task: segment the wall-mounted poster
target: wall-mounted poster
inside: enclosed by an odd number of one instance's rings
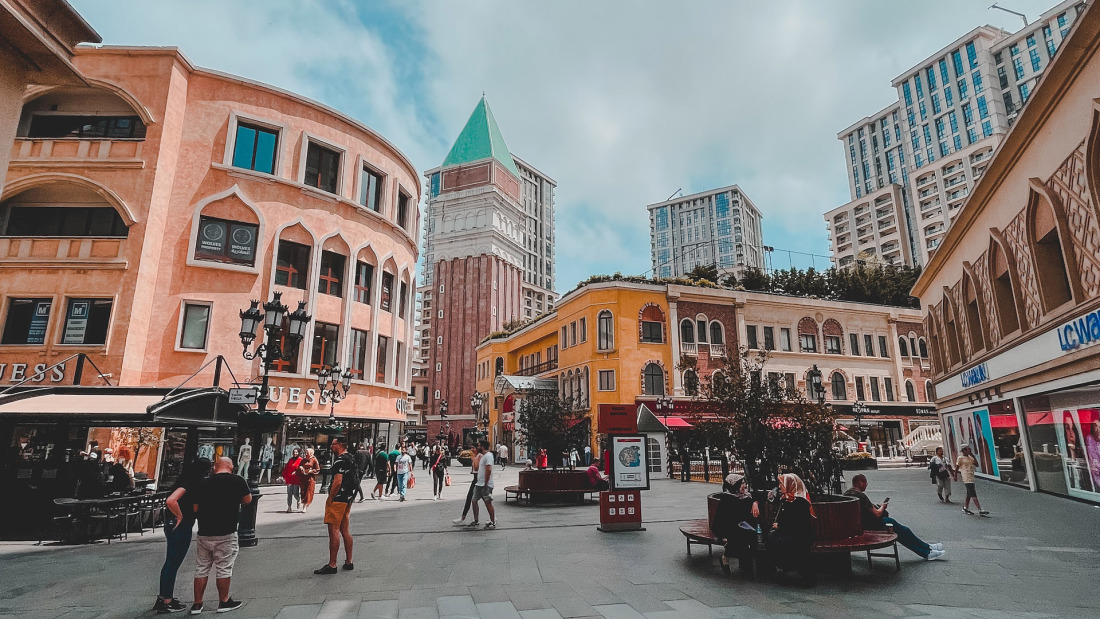
[[[945,448],[951,461],[955,462],[961,453],[962,447],[969,446],[972,453],[978,460],[977,474],[1001,479],[988,408],[983,408],[970,411],[946,414],[943,417],[946,440]]]
[[[1063,409],[1055,411],[1055,428],[1064,457],[1064,471],[1068,487],[1073,495],[1075,491],[1097,493],[1100,489],[1095,482],[1093,470],[1100,467],[1100,447],[1098,434],[1096,409]]]
[[[611,437],[610,480],[612,490],[649,490],[649,480],[648,469],[645,464],[645,435],[615,435]]]

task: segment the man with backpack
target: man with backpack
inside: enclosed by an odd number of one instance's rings
[[[337,573],[337,559],[342,538],[345,552],[344,571],[354,570],[352,555],[353,549],[353,540],[350,531],[350,510],[352,502],[359,485],[358,472],[354,458],[347,451],[342,438],[333,438],[331,445],[331,450],[335,457],[331,469],[332,479],[329,489],[324,518],[328,533],[329,562],[313,572],[319,575],[328,575]]]

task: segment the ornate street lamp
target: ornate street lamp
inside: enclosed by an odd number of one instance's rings
[[[345,398],[350,389],[352,374],[350,369],[341,370],[338,364],[330,368],[322,368],[318,373],[318,387],[321,395],[328,398],[330,403],[329,429],[330,433],[340,432],[343,428],[337,424],[334,413],[335,404]]]
[[[475,420],[475,425],[477,430],[478,440],[488,436],[488,411],[486,407],[483,415],[482,410],[487,398],[485,394],[476,391],[471,395],[470,404]]]
[[[815,363],[807,375],[810,398],[821,404],[825,404],[825,390],[822,383],[822,374]]]
[[[239,312],[242,323],[239,335],[243,347],[242,356],[248,360],[260,358],[262,377],[255,415],[248,413],[238,421],[249,419],[252,431],[256,436],[252,437],[255,446],[261,444],[261,430],[264,425],[278,420],[281,425],[281,414],[267,415],[267,408],[270,401],[269,375],[277,360],[288,361],[295,357],[311,317],[305,311],[305,302],[299,302],[298,308],[287,317],[288,308],[281,303],[281,292],[273,292],[271,300],[263,304],[262,314],[259,300],[252,300],[248,309]],[[239,523],[239,545],[247,547],[258,544],[256,533],[256,517],[260,495],[257,483],[260,467],[259,458],[253,458],[248,469],[249,484],[253,497],[252,502],[242,508]],[[252,350],[261,321],[265,336],[256,348]],[[282,340],[287,344],[284,350]]]
[[[866,415],[869,410],[866,404],[861,401],[856,401],[852,406],[852,413],[857,426],[857,434],[860,441],[863,441],[863,432],[861,422],[863,416]]]

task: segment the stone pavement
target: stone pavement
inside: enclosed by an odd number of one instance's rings
[[[445,617],[530,618],[585,617],[628,618],[809,616],[813,617],[884,616],[993,617],[1100,617],[1098,539],[1100,509],[1086,504],[982,481],[977,488],[992,518],[970,517],[938,502],[923,468],[870,472],[870,494],[876,501],[890,495],[892,514],[928,541],[943,541],[948,551],[945,561],[925,562],[902,548],[902,571],[895,574],[891,560],[879,559],[871,571],[857,554],[852,575],[823,574],[812,590],[793,583],[756,582],[722,575],[713,558],[697,550],[688,558],[678,527],[681,520],[705,517],[705,495],[718,486],[658,480],[642,499],[647,531],[611,534],[595,531],[598,515],[595,505],[535,508],[498,501],[498,531],[468,531],[450,526],[465,496],[464,474],[457,474],[444,502],[431,501],[427,474],[405,503],[386,501],[356,504],[352,518],[356,539],[356,570],[322,578],[311,573],[327,558],[319,501],[310,514],[282,514],[286,501],[277,487],[260,501],[260,546],[240,551],[232,593],[247,604],[228,617],[294,619]],[[0,617],[73,618],[149,616],[164,548],[161,531],[119,543],[69,547],[0,543]],[[181,570],[176,594],[190,602],[192,555]],[[515,483],[516,468],[508,468],[498,483]]]

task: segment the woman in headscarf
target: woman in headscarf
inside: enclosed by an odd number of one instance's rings
[[[759,505],[752,497],[748,480],[742,474],[730,473],[725,479],[722,493],[718,495],[719,501],[711,527],[714,535],[724,543],[725,550],[720,559],[721,568],[725,574],[731,574],[730,559],[737,557],[740,570],[749,576],[753,575],[753,559],[757,546],[757,531],[760,512]]]
[[[287,487],[287,504],[288,508],[286,513],[291,513],[300,509],[302,499],[301,492],[302,481],[298,471],[302,466],[303,462],[299,448],[295,447],[290,458],[284,467],[282,473],[282,477]]]
[[[778,512],[768,537],[768,550],[778,568],[798,571],[805,581],[813,581],[813,571],[810,562],[810,549],[814,540],[813,520],[815,515],[809,500],[808,492],[802,480],[796,474],[784,474],[779,476],[779,503]]]

